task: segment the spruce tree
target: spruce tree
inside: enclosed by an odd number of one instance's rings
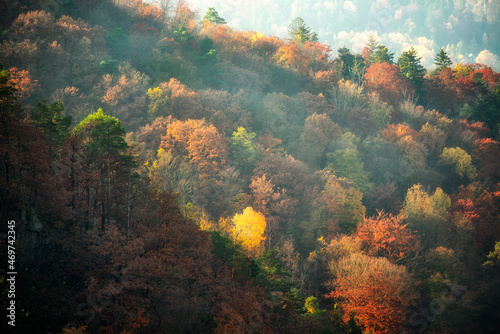
[[[442,69],[446,67],[448,67],[452,65],[452,63],[451,59],[444,50],[444,48],[441,48],[434,59],[435,60],[434,64],[438,66],[437,67],[438,69]]]
[[[300,44],[303,44],[312,39],[317,40],[317,35],[314,33],[312,33],[310,27],[306,26],[305,21],[301,18],[297,16],[288,27],[288,32],[291,38]]]
[[[351,79],[351,68],[353,67],[355,59],[355,56],[351,53],[349,49],[344,46],[344,47],[337,50],[338,54],[338,58],[341,62],[341,74],[343,78],[347,80]]]
[[[203,19],[208,21],[214,24],[226,24],[226,20],[219,16],[218,12],[216,11],[214,7],[209,7]]]
[[[367,41],[366,45],[371,52],[372,54],[380,47],[380,43],[376,40],[373,34],[370,34]]]
[[[417,52],[412,46],[408,51],[404,51],[397,63],[400,69],[401,75],[406,78],[420,89],[423,83],[423,78],[426,73],[425,68],[420,64],[421,57],[417,57]]]
[[[379,45],[376,50],[372,57],[372,61],[373,63],[380,62],[385,62],[389,64],[393,64],[393,61],[394,53],[390,52],[387,47],[383,45]]]
[[[373,64],[379,62],[385,62],[391,64],[393,64],[394,53],[390,52],[387,47],[379,43],[375,38],[373,34],[370,34],[368,40],[366,44],[366,48],[368,49],[367,54],[368,55],[367,60],[368,64]]]

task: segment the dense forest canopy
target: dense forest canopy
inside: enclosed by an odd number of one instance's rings
[[[61,0],[41,1],[0,2],[0,177],[1,245],[4,264],[0,267],[1,307],[8,312],[0,324],[4,333],[498,333],[500,289],[500,75],[494,62],[498,53],[495,2],[448,1],[398,4],[389,1],[299,2],[288,4],[255,1],[245,14],[247,28],[240,28],[237,14],[251,3],[214,1],[200,10],[186,1]],[[377,9],[390,11],[380,29],[366,28],[367,18]],[[352,43],[346,43],[341,31],[352,31]],[[433,41],[422,50],[423,37]],[[333,10],[340,18],[326,21]],[[401,45],[391,43],[401,35]]]

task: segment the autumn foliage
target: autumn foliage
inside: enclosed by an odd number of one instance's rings
[[[265,216],[250,207],[245,208],[241,214],[237,214],[232,218],[233,228],[230,232],[236,243],[240,243],[245,251],[252,257],[257,257],[263,254],[266,226]]]
[[[362,197],[362,193],[354,188],[350,182],[344,179],[333,176],[329,176],[319,198],[323,226],[326,236],[329,238],[338,233],[352,233],[363,219],[364,214],[366,210],[361,201]]]
[[[495,64],[493,33],[477,27],[491,24],[490,1],[464,6],[419,5],[413,0],[386,23],[410,29],[406,39],[424,44],[425,38],[413,38],[411,18],[426,17],[431,23],[448,10],[446,28],[433,37],[438,44],[461,28],[461,20],[476,27],[438,52],[434,69],[425,70],[431,49],[416,45],[396,60],[393,52],[376,41],[390,35],[371,36],[361,54],[337,43],[347,37],[352,41],[362,35],[336,34],[332,45],[318,42],[333,35],[322,28],[317,34],[298,16],[288,28],[288,38],[235,29],[231,24],[242,21],[226,8],[219,14],[212,6],[205,16],[185,0],[15,1],[0,5],[0,213],[15,224],[16,238],[0,242],[11,253],[15,246],[16,292],[16,332],[23,333],[339,333],[495,333],[500,321],[496,307],[500,296],[497,254],[500,243],[500,147],[499,142],[500,74],[487,65],[463,62],[488,45],[477,57]],[[308,11],[299,6],[288,12],[258,0],[244,18],[266,10],[274,19]],[[313,1],[310,7],[320,18],[330,14],[332,3]],[[340,10],[364,13],[370,10],[347,1]],[[9,224],[0,224],[0,235],[12,236]],[[0,277],[2,297],[9,288],[7,279]],[[8,308],[8,298],[1,298],[0,307]],[[383,6],[393,10],[395,5],[385,0]]]
[[[327,297],[341,301],[343,306],[344,321],[348,321],[353,314],[365,328],[374,333],[395,333],[405,329],[406,313],[415,297],[413,282],[405,267],[393,264],[384,258],[377,258],[355,253],[342,259],[337,263],[331,265],[331,269],[336,278],[332,282],[333,291]]]
[[[32,78],[32,77],[28,70],[22,70],[20,71],[16,68],[12,68],[9,70],[11,77],[11,82],[16,86],[17,90],[16,94],[20,101],[24,101],[28,98],[35,92],[38,87],[38,81]]]
[[[228,140],[220,134],[214,126],[201,120],[190,120],[186,121],[175,121],[167,126],[167,133],[162,138],[161,147],[167,150],[172,150],[177,153],[188,152],[190,162],[202,173],[208,175],[213,175],[222,169],[228,158]]]
[[[370,256],[380,256],[388,258],[392,262],[396,262],[405,258],[419,249],[419,241],[415,234],[403,222],[403,217],[399,217],[379,212],[377,216],[370,218],[365,218],[364,222],[359,225],[356,231],[356,237],[361,241],[363,250]]]
[[[402,99],[411,97],[414,93],[415,89],[409,81],[400,75],[400,71],[397,65],[393,65],[383,62],[378,62],[367,68],[364,81],[364,84],[368,91],[377,93],[381,100],[390,104],[390,105],[397,106],[398,102]]]
[[[500,162],[498,158],[497,158],[500,154],[500,143],[490,138],[484,138],[482,139],[477,139],[474,143],[474,156],[478,161],[478,165],[479,173],[484,177],[489,178],[493,180],[499,180],[500,176]]]
[[[500,199],[499,184],[491,189],[485,189],[475,182],[465,187],[463,186],[459,188],[459,192],[453,206],[451,211],[461,213],[468,221],[475,240],[482,249],[492,249],[495,241],[500,237],[498,221],[498,214],[499,216],[498,205]],[[460,228],[459,223],[462,224],[458,219],[453,222],[456,228]]]
[[[305,74],[309,71],[309,61],[306,56],[302,53],[297,45],[293,44],[289,44],[283,46],[278,50],[274,56],[278,64],[296,70],[300,73]]]

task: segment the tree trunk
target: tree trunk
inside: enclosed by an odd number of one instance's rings
[[[130,191],[131,183],[130,185],[131,177],[130,172],[129,170],[128,177],[127,198],[127,216],[126,230],[127,232],[126,241],[128,244],[129,238],[130,218]]]
[[[111,178],[110,163],[110,158],[108,153],[107,170],[107,198],[106,213],[108,225],[110,223],[110,219],[111,213],[110,215],[111,201],[111,187],[110,182],[111,184],[110,176]],[[103,226],[103,232],[104,230],[104,224]]]

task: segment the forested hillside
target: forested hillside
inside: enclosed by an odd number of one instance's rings
[[[500,2],[492,0],[429,0],[425,1],[411,0],[354,0],[350,1],[338,0],[256,0],[250,2],[238,0],[192,0],[193,7],[204,13],[208,7],[216,7],[229,24],[241,30],[253,30],[286,38],[288,24],[297,16],[307,21],[318,34],[321,42],[327,42],[331,45],[346,46],[357,53],[361,51],[370,33],[374,34],[398,56],[410,46],[414,46],[419,52],[424,66],[433,67],[433,58],[442,46],[455,62],[478,62],[487,64],[500,71]],[[147,0],[151,3],[173,3],[173,0]]]
[[[213,6],[198,14],[188,2],[158,1],[159,7],[138,0],[59,0],[0,3],[0,192],[2,264],[0,268],[1,307],[8,312],[0,324],[3,333],[498,333],[500,315],[500,74],[482,63],[455,63],[443,41],[433,56],[433,70],[424,67],[417,47],[397,54],[376,35],[368,35],[360,53],[341,44],[322,44],[321,34],[298,14],[287,23],[286,38],[235,29]]]

